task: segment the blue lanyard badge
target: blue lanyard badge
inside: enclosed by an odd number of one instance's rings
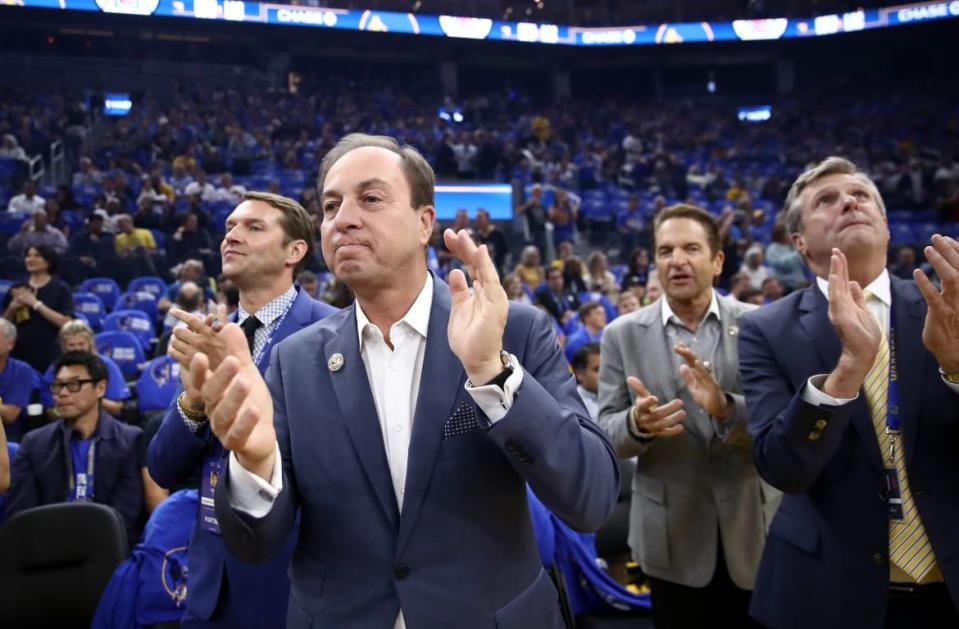
[[[228,455],[228,451],[220,451],[207,456],[202,467],[202,473],[200,495],[200,502],[198,514],[201,530],[220,536],[220,530],[215,511],[215,495],[216,487],[223,473]]]
[[[897,440],[900,434],[900,413],[895,333],[892,309],[890,307],[889,356],[889,371],[888,378],[886,426],[885,431],[889,438],[888,462],[884,469],[885,480],[888,494],[888,500],[889,516],[891,520],[900,521],[904,519],[904,514],[899,475],[895,460]]]
[[[94,501],[95,440],[89,439],[85,440],[70,440],[69,445],[70,452],[66,459],[67,463],[68,501]]]

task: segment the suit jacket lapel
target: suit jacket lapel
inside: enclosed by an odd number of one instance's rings
[[[719,306],[720,318],[720,341],[717,360],[718,381],[723,391],[734,391],[738,388],[738,376],[739,372],[738,365],[738,318],[723,298],[717,297]]]
[[[662,404],[676,398],[678,394],[675,378],[679,377],[674,371],[671,353],[662,321],[661,306],[657,301],[655,306],[644,310],[637,319],[639,327],[634,351],[641,352],[640,363],[651,366],[650,370],[636,374],[651,393],[659,397]]]
[[[922,341],[922,330],[924,323],[922,297],[917,293],[910,296],[905,290],[907,283],[891,276],[892,313],[897,354],[897,370],[902,437],[904,442],[906,465],[910,464],[918,429],[918,416],[921,397],[921,385],[927,378],[939,376],[923,373],[926,361],[922,359],[925,351]],[[911,357],[917,357],[916,361],[912,363]]]
[[[342,366],[330,374],[333,389],[346,427],[357,455],[386,515],[395,527],[400,519],[378,416],[370,385],[360,351],[354,302],[337,335],[331,338],[323,349],[323,365],[328,365],[333,354],[341,354]]]
[[[453,412],[456,399],[462,390],[466,377],[459,359],[453,354],[449,346],[447,328],[450,310],[450,298],[448,286],[434,276],[434,289],[419,391],[417,399],[411,437],[403,508],[400,518],[400,527],[397,544],[397,553],[401,552],[409,538],[428,489],[437,454],[442,443],[444,423]]]
[[[800,324],[803,329],[807,342],[802,345],[815,347],[820,360],[809,373],[814,374],[826,374],[831,372],[837,364],[842,350],[841,342],[828,316],[828,302],[815,282],[805,289],[800,301]],[[854,401],[856,408],[852,415],[850,422],[859,435],[870,459],[881,470],[882,462],[876,434],[864,396],[860,390],[859,398]],[[804,383],[797,383],[797,388],[801,388]]]

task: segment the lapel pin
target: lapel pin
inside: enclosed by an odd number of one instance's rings
[[[328,369],[332,372],[339,371],[343,367],[344,363],[344,356],[340,353],[333,353],[328,360]]]
[[[739,327],[735,325],[733,325],[729,327],[728,332],[730,336],[735,336],[737,335],[739,331]]]

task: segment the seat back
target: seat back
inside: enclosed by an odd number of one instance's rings
[[[146,361],[141,343],[137,338],[128,332],[122,331],[106,331],[95,335],[95,341],[97,352],[108,356],[116,362],[127,380],[131,380],[137,376],[142,364]]]
[[[147,292],[152,294],[155,300],[159,301],[162,296],[166,293],[167,287],[167,283],[161,278],[157,276],[141,276],[130,281],[127,290],[128,293],[141,292]]]
[[[103,318],[107,315],[104,303],[97,294],[82,292],[74,293],[73,300],[75,313],[83,316],[95,332],[101,330]]]
[[[118,309],[131,310],[137,310],[142,312],[148,316],[151,321],[156,321],[157,317],[157,298],[150,292],[144,290],[136,291],[130,290],[119,297],[116,306]]]
[[[60,627],[89,626],[101,595],[115,568],[128,554],[127,536],[123,518],[112,507],[90,502],[72,502],[47,505],[17,513],[6,521],[0,529],[0,606],[3,611],[4,627]]]
[[[156,337],[153,320],[150,316],[140,310],[126,309],[119,309],[106,316],[103,321],[103,331],[123,331],[132,334],[139,342],[144,351],[148,350]]]
[[[92,293],[99,297],[107,310],[112,310],[116,302],[120,295],[119,285],[113,279],[105,277],[95,277],[82,281],[79,292]]]
[[[179,382],[179,364],[168,356],[164,355],[153,359],[146,364],[136,384],[138,406],[141,413],[158,410],[164,410],[169,407],[177,390]]]

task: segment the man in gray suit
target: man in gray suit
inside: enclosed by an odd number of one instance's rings
[[[602,342],[599,395],[600,424],[606,429],[620,458],[639,456],[633,488],[629,541],[634,557],[649,578],[656,628],[694,628],[712,625],[718,617],[734,627],[756,626],[747,616],[748,603],[765,540],[767,523],[779,503],[779,493],[762,484],[751,458],[751,442],[745,431],[746,413],[738,369],[737,337],[739,317],[753,307],[719,295],[711,288],[724,263],[718,227],[708,212],[690,205],[677,205],[661,211],[654,223],[656,270],[664,290],[664,297],[637,311],[616,319],[607,327]]]

